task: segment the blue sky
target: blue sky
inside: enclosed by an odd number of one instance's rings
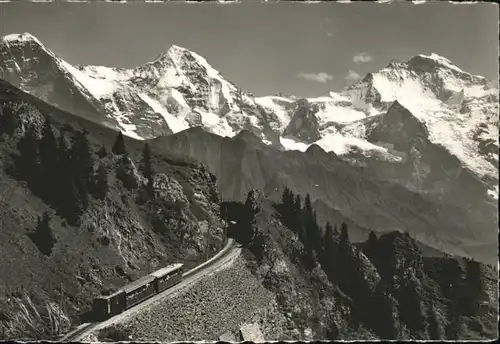
[[[480,3],[472,5],[456,5],[448,3],[430,3],[419,5],[404,3],[387,4],[365,3],[340,4],[336,3],[307,4],[295,3],[265,3],[245,1],[241,4],[220,5],[215,3],[207,4],[166,3],[160,4],[135,3],[123,4],[93,3],[0,3],[0,33],[29,32],[38,37],[45,45],[67,61],[74,64],[93,64],[120,67],[133,67],[151,60],[174,44],[193,50],[204,57],[227,78],[245,90],[261,96],[280,92],[302,96],[318,96],[339,90],[357,78],[385,67],[393,59],[404,61],[419,53],[428,54],[432,52],[445,56],[466,71],[497,81],[498,61],[498,5],[489,3]]]

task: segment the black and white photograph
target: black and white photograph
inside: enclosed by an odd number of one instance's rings
[[[363,341],[498,340],[499,44],[499,4],[485,2],[465,3],[442,1],[204,1],[52,1],[0,1],[0,341],[111,342],[180,342]]]

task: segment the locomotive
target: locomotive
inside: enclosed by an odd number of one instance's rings
[[[178,263],[167,266],[124,286],[115,292],[109,295],[102,295],[94,299],[92,309],[92,313],[95,319],[100,321],[105,320],[120,313],[167,289],[178,283],[182,280],[183,264]]]

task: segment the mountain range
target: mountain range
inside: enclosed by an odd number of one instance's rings
[[[320,221],[349,222],[351,231],[357,231],[361,241],[370,229],[380,232],[397,230],[409,232],[425,245],[450,253],[470,256],[486,262],[497,261],[498,139],[498,90],[485,78],[467,73],[442,56],[434,54],[416,56],[405,62],[392,62],[380,71],[367,74],[363,79],[341,91],[315,98],[303,98],[280,95],[258,97],[241,89],[216,70],[200,55],[175,45],[152,61],[132,69],[97,66],[74,66],[60,58],[29,33],[5,35],[0,41],[0,77],[21,90],[49,104],[80,117],[119,131],[135,140],[151,140],[155,150],[187,154],[205,163],[216,176],[222,196],[229,199],[243,200],[251,189],[261,189],[270,197],[279,198],[286,185],[299,194],[310,194]]]

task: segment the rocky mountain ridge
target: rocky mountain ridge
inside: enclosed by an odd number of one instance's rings
[[[431,143],[442,146],[459,160],[464,167],[488,183],[488,192],[497,199],[498,165],[498,90],[490,85],[487,79],[464,72],[445,58],[435,54],[415,56],[406,62],[393,62],[378,72],[369,74],[362,80],[338,93],[330,92],[329,96],[308,99],[283,96],[256,97],[242,90],[226,79],[202,57],[194,52],[174,45],[166,52],[161,54],[153,61],[132,69],[114,68],[99,66],[72,66],[54,54],[32,35],[26,33],[6,35],[0,42],[0,77],[28,92],[73,113],[118,128],[128,136],[143,139],[174,133],[198,126],[218,135],[232,137],[242,130],[250,130],[266,143],[282,149],[296,149],[305,151],[310,144],[315,143],[324,149],[348,157],[352,150],[369,157],[375,155],[391,161],[398,161],[400,157],[387,147],[390,137],[379,137],[376,142],[368,137],[367,126],[379,123],[372,118],[381,119],[394,101],[398,102],[427,127],[427,137]],[[416,134],[407,130],[407,136]]]

